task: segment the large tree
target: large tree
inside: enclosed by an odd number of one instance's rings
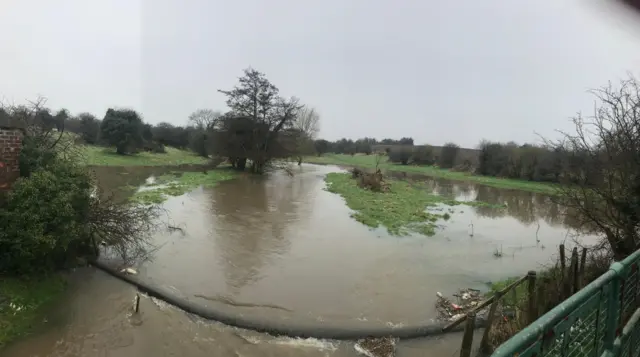
[[[97,143],[99,131],[100,131],[100,121],[93,115],[89,113],[81,113],[78,115],[79,125],[79,133],[85,143],[93,145]]]
[[[101,138],[108,144],[116,147],[117,153],[123,155],[134,152],[141,147],[144,141],[143,136],[144,128],[144,124],[138,113],[133,110],[127,109],[120,109],[116,110],[111,108],[107,110],[101,125]]]
[[[293,122],[293,126],[296,135],[295,140],[298,159],[298,165],[301,165],[303,156],[312,154],[314,150],[314,141],[320,129],[320,117],[318,112],[314,108],[307,106],[303,106]]]
[[[237,85],[232,90],[218,90],[228,98],[226,102],[230,111],[218,121],[216,126],[219,132],[218,138],[214,140],[217,153],[230,158],[233,165],[240,169],[244,169],[248,160],[251,160],[251,171],[255,173],[262,173],[270,159],[287,155],[287,145],[283,145],[278,136],[286,131],[287,135],[281,137],[288,137],[291,132],[292,126],[301,108],[296,98],[286,99],[280,96],[278,88],[269,81],[264,74],[251,68],[244,70],[244,75],[240,77]]]

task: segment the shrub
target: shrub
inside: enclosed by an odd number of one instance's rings
[[[29,176],[18,179],[7,197],[5,204],[0,210],[0,225],[4,228],[0,232],[0,271],[15,273],[21,273],[59,268],[69,262],[69,257],[87,254],[93,252],[87,229],[92,184],[90,176],[86,172],[63,160],[54,159],[50,161],[46,167],[38,168]]]
[[[460,147],[454,143],[446,143],[442,148],[439,162],[439,166],[443,168],[451,168],[455,165],[459,150]]]
[[[414,149],[412,157],[412,163],[419,165],[431,165],[435,164],[435,160],[433,147],[429,145],[423,146],[418,146]]]
[[[394,148],[389,151],[388,157],[390,162],[397,163],[404,165],[407,165],[412,155],[412,150],[408,148]]]
[[[116,110],[108,109],[100,127],[100,138],[105,141],[108,145],[115,146],[118,154],[123,154],[130,153],[141,147],[144,141],[143,136],[144,132],[151,130],[146,130],[141,118],[134,110]]]

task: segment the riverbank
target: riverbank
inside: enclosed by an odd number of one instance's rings
[[[433,194],[419,183],[412,183],[402,180],[388,179],[384,180],[389,186],[388,192],[376,192],[361,188],[350,173],[328,173],[325,179],[328,191],[338,194],[344,198],[348,207],[354,211],[351,217],[364,224],[373,228],[384,226],[390,234],[400,236],[415,233],[431,236],[435,234],[437,226],[436,222],[440,220],[445,221],[457,212],[454,206],[461,205],[474,206],[489,205],[481,202],[460,202],[441,196]]]
[[[556,188],[554,184],[537,182],[508,179],[493,177],[475,175],[465,172],[459,172],[442,169],[430,166],[419,166],[394,164],[387,161],[385,156],[378,165],[379,169],[397,172],[404,172],[414,174],[423,175],[427,177],[442,178],[454,181],[459,181],[474,182],[493,187],[526,191],[547,194],[556,194]],[[304,158],[304,162],[315,164],[326,164],[342,166],[366,168],[370,169],[376,167],[376,155],[360,155],[326,154],[322,156],[309,156]]]
[[[62,296],[65,290],[66,282],[62,275],[56,274],[40,277],[10,277],[0,278],[0,351],[11,341],[27,335],[43,324],[42,317],[43,311]]]

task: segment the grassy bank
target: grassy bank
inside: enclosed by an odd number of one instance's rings
[[[100,166],[168,166],[190,164],[206,164],[209,160],[190,151],[176,149],[170,147],[166,147],[166,153],[157,153],[143,152],[133,155],[120,155],[116,154],[115,149],[88,145],[84,145],[83,150],[87,161],[87,165]]]
[[[389,185],[389,192],[376,192],[361,188],[349,173],[330,173],[325,177],[328,191],[338,194],[344,198],[348,207],[355,211],[351,217],[368,226],[375,228],[382,225],[393,235],[406,235],[413,232],[430,236],[435,234],[437,220],[446,220],[457,211],[452,206],[463,204],[468,205],[484,205],[484,203],[474,202],[458,202],[433,194],[419,183],[412,183],[400,180],[386,180]]]
[[[11,341],[29,334],[36,327],[42,323],[42,310],[55,301],[63,294],[66,283],[60,275],[54,274],[45,277],[35,278],[0,278],[0,350]]]
[[[223,181],[229,180],[237,177],[237,173],[230,169],[216,169],[203,172],[172,172],[168,174],[157,177],[153,183],[145,185],[130,198],[133,201],[146,204],[161,203],[166,200],[169,196],[179,196],[188,192],[200,186],[208,187],[212,187]]]
[[[391,171],[419,174],[430,177],[459,181],[476,182],[481,184],[499,188],[512,189],[534,192],[549,194],[553,194],[556,192],[554,184],[491,177],[485,176],[474,175],[464,172],[457,172],[438,168],[430,166],[420,166],[393,164],[387,161],[384,157],[378,168]],[[355,166],[365,168],[375,168],[376,164],[376,155],[360,155],[326,154],[322,156],[312,156],[306,157],[304,161],[308,163],[341,165],[342,166]]]

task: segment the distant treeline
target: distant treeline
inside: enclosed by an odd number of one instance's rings
[[[405,165],[436,165],[442,168],[473,172],[480,175],[545,182],[560,182],[564,172],[578,169],[584,162],[584,157],[575,151],[571,151],[539,145],[526,144],[520,145],[513,142],[503,143],[483,140],[475,149],[462,148],[458,145],[450,142],[442,146],[420,145],[413,145],[413,138],[375,140],[371,137],[356,140],[342,139],[332,142],[324,140],[316,140],[315,145],[317,154],[321,155],[328,152],[340,154],[370,154],[377,151],[386,154],[390,162]]]
[[[162,146],[169,146],[182,149],[190,149],[196,152],[202,152],[204,145],[204,130],[194,125],[187,125],[183,126],[170,124],[165,122],[154,125],[143,122],[139,115],[133,111],[129,110],[118,110],[110,109],[107,113],[121,115],[127,113],[131,114],[131,119],[126,121],[131,126],[139,126],[139,128],[134,128],[133,132],[139,132],[141,137],[139,150],[156,151],[164,151]],[[92,145],[110,145],[110,139],[109,141],[102,130],[104,118],[110,118],[107,114],[101,119],[90,113],[81,113],[76,116],[72,116],[64,111],[62,111],[66,119],[64,122],[64,130],[70,132],[77,134],[86,143]]]

